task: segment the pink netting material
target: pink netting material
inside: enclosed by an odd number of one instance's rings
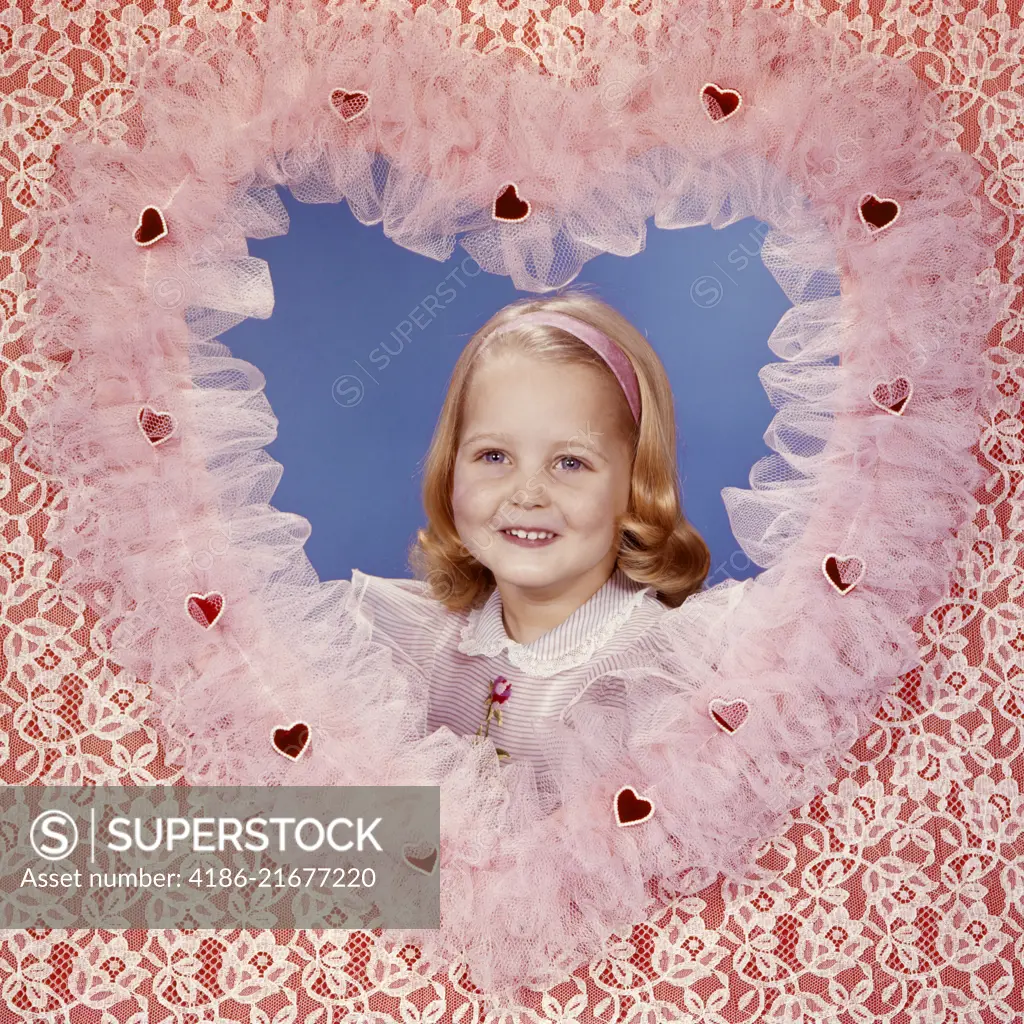
[[[487,992],[554,982],[645,915],[654,878],[684,893],[704,886],[717,873],[745,877],[757,846],[794,806],[822,787],[897,675],[914,664],[913,620],[941,593],[980,471],[971,452],[984,380],[979,355],[999,312],[977,277],[988,264],[987,208],[973,159],[942,147],[938,104],[905,67],[857,54],[796,20],[711,6],[669,17],[663,34],[638,48],[603,46],[600,21],[589,41],[594,63],[570,83],[452,48],[414,20],[394,24],[354,8],[342,27],[318,28],[315,12],[271,11],[257,60],[228,44],[213,63],[163,50],[141,76],[142,112],[122,152],[77,140],[57,161],[70,205],[38,214],[46,236],[39,271],[51,351],[75,353],[55,393],[39,404],[27,438],[33,457],[65,487],[69,511],[49,540],[73,560],[65,581],[101,609],[112,658],[150,681],[169,745],[193,784],[438,784],[442,793],[442,929],[408,934],[432,963],[464,959]],[[267,265],[247,255],[246,240],[288,230],[273,184],[286,184],[303,201],[345,202],[404,247],[443,260],[458,241],[481,266],[535,292],[567,283],[594,254],[637,252],[650,215],[659,227],[727,224],[751,214],[771,223],[763,258],[794,304],[768,341],[777,358],[761,374],[777,412],[765,439],[776,452],[753,467],[750,489],[723,493],[737,540],[764,572],[732,603],[732,585],[713,588],[664,617],[620,676],[632,703],[626,720],[584,708],[559,736],[557,789],[539,788],[528,765],[499,766],[492,748],[446,732],[425,735],[426,681],[400,667],[357,612],[348,581],[319,582],[302,549],[309,524],[268,505],[282,469],[262,449],[276,430],[260,373],[216,339],[245,316],[269,316],[273,299]],[[654,828],[617,829],[609,798],[626,781],[657,800]],[[728,737],[706,716],[709,697],[742,695],[752,706],[751,723]],[[861,557],[867,569],[857,588],[840,597],[821,574],[827,552]],[[299,720],[311,725],[311,754],[292,764],[270,748],[271,729]],[[717,124],[706,116],[698,92],[710,80],[743,93],[741,113]],[[490,201],[512,179],[534,209],[519,225],[493,221]],[[900,417],[870,403],[872,388],[901,374],[913,380],[913,397]],[[899,199],[900,218],[884,231],[871,231],[856,214],[865,194]],[[206,632],[184,613],[186,594],[224,593],[224,619]],[[171,233],[144,250],[131,238],[142,209],[154,203],[165,213]],[[137,428],[142,404],[176,417],[175,435],[153,447]],[[366,115],[345,124],[327,101],[335,87],[371,94]],[[609,84],[634,81],[641,58],[649,72],[619,111],[606,103]],[[843,298],[826,294],[839,268]]]

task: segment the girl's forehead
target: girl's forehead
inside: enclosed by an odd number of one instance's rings
[[[472,425],[464,431],[462,445],[482,442],[512,445],[563,445],[570,442],[581,447],[601,452],[605,449],[608,433],[604,424],[588,420],[579,424],[567,422],[562,426],[552,423],[526,423],[506,425],[506,429],[500,429],[496,420],[493,426],[489,423],[483,422]]]
[[[521,407],[526,399],[532,404],[557,405],[606,402],[609,389],[613,392],[618,386],[596,367],[580,363],[560,363],[514,352],[497,355],[480,365],[469,379],[466,393],[467,405],[479,407],[503,402]]]
[[[547,447],[570,442],[600,452],[613,443],[619,429],[618,421],[622,411],[618,406],[625,401],[617,384],[595,367],[584,364],[554,363],[516,353],[503,353],[477,369],[465,395],[460,444],[467,445],[487,437],[504,443]],[[507,372],[515,364],[518,373]]]

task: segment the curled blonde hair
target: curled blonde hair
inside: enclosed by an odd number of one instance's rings
[[[672,392],[663,365],[645,337],[614,308],[578,288],[546,297],[520,299],[502,308],[475,333],[458,358],[425,462],[422,494],[427,521],[410,549],[409,562],[417,577],[428,582],[431,595],[455,612],[484,602],[497,583],[491,571],[471,554],[455,529],[451,499],[455,460],[463,424],[465,401],[482,342],[496,329],[526,313],[542,310],[567,314],[597,327],[623,351],[636,371],[641,401],[640,422],[634,423],[624,394],[609,367],[593,349],[565,331],[542,324],[505,331],[488,342],[482,360],[511,349],[557,363],[593,365],[608,376],[620,396],[624,430],[631,439],[633,454],[628,511],[617,519],[620,540],[617,564],[631,580],[654,587],[659,600],[673,608],[702,587],[710,569],[710,552],[704,540],[683,514],[676,451],[676,430]]]

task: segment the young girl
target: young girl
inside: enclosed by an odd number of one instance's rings
[[[464,950],[478,984],[492,992],[513,980],[540,983],[542,969],[585,962],[610,935],[642,916],[649,877],[706,869],[706,882],[745,853],[740,835],[755,836],[765,817],[747,812],[758,799],[745,789],[742,747],[722,751],[706,707],[716,645],[745,585],[731,580],[698,594],[709,570],[709,549],[681,511],[672,393],[663,366],[643,335],[615,310],[584,292],[520,300],[499,311],[474,335],[457,361],[426,461],[423,494],[427,520],[410,555],[418,580],[384,579],[353,571],[350,610],[429,693],[425,728],[439,745],[428,774],[442,789],[442,924],[440,933],[403,932],[441,962]],[[455,736],[485,747],[499,776],[467,758]],[[628,785],[636,801],[619,805],[619,791]],[[655,810],[644,820],[644,800]],[[618,821],[620,811],[640,821]]]
[[[547,726],[583,699],[623,708],[621,689],[612,685],[607,672],[667,608],[677,606],[700,588],[709,570],[710,550],[681,512],[671,389],[661,362],[641,333],[603,301],[578,291],[551,298],[520,300],[500,310],[475,334],[458,359],[427,459],[423,492],[428,525],[420,531],[411,558],[420,581],[392,580],[352,573],[360,608],[373,620],[374,634],[430,679],[429,728],[491,737],[502,762],[526,760],[536,769],[538,784],[550,783],[554,758]]]

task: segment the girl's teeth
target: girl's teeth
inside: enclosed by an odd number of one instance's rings
[[[529,532],[518,530],[508,530],[507,532],[514,536],[524,539],[534,540],[535,539],[547,539],[554,536],[553,534],[542,532]]]

